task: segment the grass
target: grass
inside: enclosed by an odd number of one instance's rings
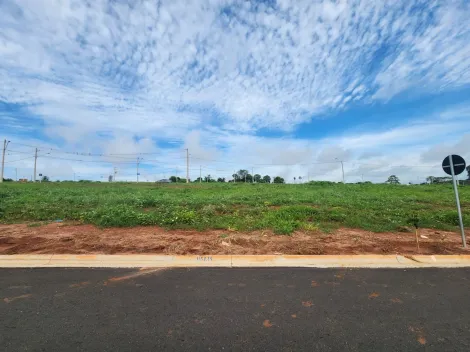
[[[417,221],[419,226],[447,230],[457,230],[458,220],[451,185],[394,186],[390,185],[320,184],[286,185],[264,184],[184,184],[166,185],[122,183],[63,183],[32,184],[4,183],[0,186],[0,223],[38,222],[62,220],[72,220],[104,227],[128,227],[140,225],[156,225],[168,228],[215,229],[230,231],[247,231],[269,229],[278,234],[289,234],[296,230],[327,232],[339,227],[359,228],[376,232],[385,231],[402,231]],[[461,200],[465,225],[470,227],[470,187],[460,187]]]

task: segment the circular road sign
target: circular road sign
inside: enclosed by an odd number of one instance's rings
[[[465,170],[466,166],[465,160],[460,156],[458,155],[452,155],[452,160],[454,168],[454,175],[458,175],[462,173]],[[451,167],[450,162],[450,158],[449,156],[444,159],[444,160],[442,164],[443,169],[447,174],[452,175]]]

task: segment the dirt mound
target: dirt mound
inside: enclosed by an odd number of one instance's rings
[[[417,251],[415,233],[375,233],[354,229],[340,229],[330,234],[315,232],[297,232],[290,236],[278,236],[269,231],[257,231],[249,233],[226,232],[222,230],[200,231],[186,230],[167,230],[155,227],[113,228],[100,229],[91,225],[59,224],[54,223],[41,226],[29,226],[25,224],[0,225],[0,254],[50,253],[65,254],[85,254],[89,253],[100,254],[136,253],[159,254],[192,254],[196,255],[211,254],[289,254],[293,255],[344,254],[450,254],[468,253],[462,249],[460,237],[457,233],[427,229],[420,229],[420,252]]]

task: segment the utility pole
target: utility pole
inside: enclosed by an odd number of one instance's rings
[[[200,183],[202,183],[202,168],[200,165]]]
[[[335,158],[335,160],[338,160],[340,162],[341,162],[342,172],[342,181],[344,185],[345,183],[344,168],[343,161],[341,160],[339,160],[338,159],[339,158]]]
[[[186,167],[187,165],[186,179],[186,183],[189,183],[189,150],[190,149],[186,148],[186,155],[187,163]]]
[[[117,167],[114,167],[114,174],[113,181],[116,182]]]
[[[38,150],[39,149],[35,148],[35,153],[34,168],[34,176],[33,181],[36,182],[36,170],[37,158],[37,154]]]
[[[2,158],[2,165],[0,179],[0,183],[4,182],[3,181],[4,173],[4,167],[5,155],[7,147],[10,142],[5,139],[4,142]]]
[[[344,168],[344,166],[343,161],[341,161],[342,172],[342,176],[343,184],[345,184]]]
[[[139,157],[137,158],[136,171],[136,177],[138,183],[139,181]]]

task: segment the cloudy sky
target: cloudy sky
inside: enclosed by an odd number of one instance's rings
[[[305,180],[341,180],[341,165],[337,160],[343,160],[347,183],[363,180],[382,182],[391,174],[396,174],[405,182],[419,182],[429,175],[442,176],[441,160],[450,153],[460,153],[470,161],[470,2],[463,0],[424,1],[374,0],[341,1],[287,0],[246,1],[202,0],[197,1],[3,0],[0,5],[0,137],[11,141],[7,150],[5,177],[32,177],[34,147],[39,147],[38,172],[56,179],[102,179],[117,169],[117,180],[135,180],[137,156],[140,160],[140,179],[152,181],[175,174],[185,176],[186,147],[190,155],[190,176],[194,180],[200,173],[229,178],[236,169],[245,168],[255,173],[284,176],[290,182],[299,175]]]

